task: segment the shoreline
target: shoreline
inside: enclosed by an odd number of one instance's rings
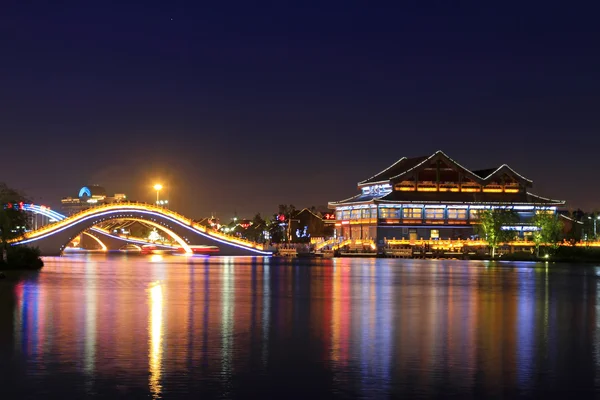
[[[0,272],[15,271],[37,271],[41,270],[44,266],[44,262],[41,258],[37,261],[36,265],[28,265],[10,264],[0,263]]]

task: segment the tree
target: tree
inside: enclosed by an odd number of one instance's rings
[[[540,244],[547,244],[552,250],[556,250],[558,248],[561,238],[563,230],[563,223],[559,219],[557,214],[539,213],[534,216],[532,221],[538,230],[533,232],[533,240],[535,244],[537,257],[539,257]]]
[[[8,251],[8,242],[13,239],[23,234],[29,228],[30,220],[25,211],[11,205],[27,201],[24,195],[15,190],[10,188],[5,183],[0,183],[0,245],[2,246],[3,254]]]
[[[240,227],[240,232],[245,239],[253,241],[259,243],[265,243],[264,231],[266,230],[266,222],[258,212],[252,220],[250,225],[245,228]]]
[[[278,214],[274,215],[272,220],[269,225],[269,231],[272,243],[278,243],[290,240],[288,233],[290,221],[296,213],[296,207],[290,203],[290,205],[280,204],[278,207]]]
[[[496,249],[501,243],[509,241],[514,235],[513,231],[503,229],[504,226],[507,226],[518,221],[518,216],[513,210],[497,209],[490,209],[478,211],[479,223],[476,228],[480,236],[484,237],[492,251],[492,258],[495,258]]]
[[[290,205],[281,204],[278,208],[279,210],[279,214],[284,215],[287,219],[291,218],[292,214],[294,214],[296,210],[295,206],[291,204]]]
[[[281,214],[274,214],[271,220],[269,221],[268,228],[271,243],[282,243],[285,239],[285,225],[287,221],[287,217],[284,216],[284,220],[282,221],[279,219]]]

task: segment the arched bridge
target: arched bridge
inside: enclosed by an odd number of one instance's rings
[[[264,250],[262,245],[251,242],[210,230],[175,212],[164,208],[142,203],[114,203],[87,209],[69,217],[36,230],[29,232],[13,241],[12,245],[29,245],[38,247],[44,256],[60,255],[70,241],[78,235],[100,223],[116,219],[137,220],[153,226],[165,232],[177,241],[186,252],[191,253],[190,245],[218,246],[220,255],[254,255],[271,256],[272,252]]]

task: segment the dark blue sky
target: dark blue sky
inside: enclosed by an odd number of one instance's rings
[[[357,183],[404,156],[426,155],[440,149],[470,169],[480,169],[506,163],[534,181],[534,193],[567,200],[571,207],[598,207],[597,155],[600,148],[600,38],[596,8],[563,2],[408,2],[322,1],[275,2],[87,1],[63,2],[60,8],[50,2],[6,0],[0,13],[0,127],[2,135],[0,180],[24,190],[40,201],[56,204],[61,197],[75,194],[83,184],[101,183],[110,192],[127,192],[132,199],[152,201],[152,183],[158,179],[170,187],[169,197],[177,210],[196,218],[215,211],[223,215],[273,211],[279,203],[294,203],[297,207],[319,205],[354,195]]]

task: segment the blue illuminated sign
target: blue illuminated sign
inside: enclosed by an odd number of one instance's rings
[[[81,188],[79,192],[79,196],[80,198],[84,196],[85,194],[87,197],[91,197],[92,196],[91,192],[89,188],[84,186],[84,187]]]
[[[362,188],[363,195],[383,196],[390,193],[392,190],[392,186],[389,184],[384,184],[380,185],[375,185],[363,187]]]

